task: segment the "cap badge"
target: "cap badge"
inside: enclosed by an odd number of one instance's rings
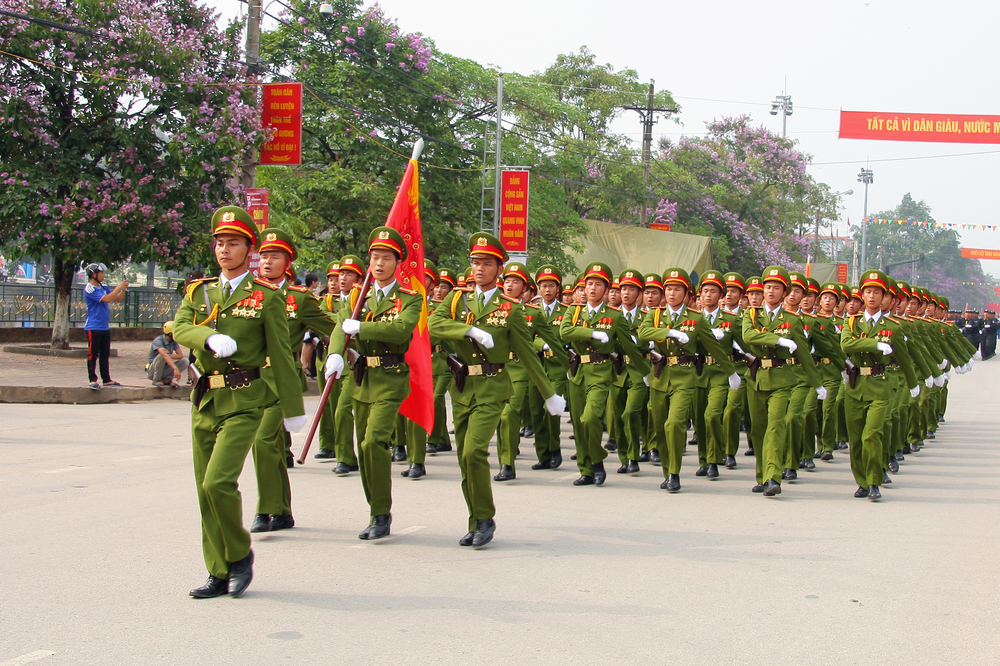
[[[481,237],[476,240],[476,245],[480,247],[484,247],[487,246],[488,242],[486,238],[485,237]]]
[[[388,240],[390,235],[388,231],[380,231],[378,235],[378,239],[381,240]]]
[[[227,211],[229,212],[224,213],[222,217],[222,221],[225,222],[231,222],[235,220],[235,214],[231,211]]]
[[[274,241],[278,238],[277,237],[275,233],[271,233],[267,234],[266,239],[268,241]]]

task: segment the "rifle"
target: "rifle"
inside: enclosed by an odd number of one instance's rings
[[[322,392],[316,412],[309,429],[305,443],[297,461],[299,465],[304,464],[306,456],[309,450],[325,406],[328,401],[335,379],[331,378],[326,383]],[[368,272],[361,287],[359,297],[352,311],[351,318],[358,319],[374,280],[372,272]],[[346,355],[352,336],[346,334],[343,350],[341,350],[341,357]],[[346,361],[342,372],[347,371]]]

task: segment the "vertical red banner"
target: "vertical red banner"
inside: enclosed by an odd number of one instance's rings
[[[272,130],[271,139],[260,148],[260,165],[301,165],[302,109],[302,83],[297,83],[265,84],[263,91],[263,102],[262,123],[264,128]]]
[[[841,283],[848,283],[848,263],[839,263],[837,266],[837,281]]]
[[[504,170],[501,175],[500,220],[499,230],[500,240],[507,251],[513,253],[527,253],[527,245],[529,184],[530,172],[524,170],[514,171]]]
[[[268,199],[269,191],[265,188],[248,188],[246,191],[247,211],[256,224],[258,235],[268,227]],[[260,257],[259,253],[255,249],[252,254],[249,267],[254,276],[259,276],[258,270]]]

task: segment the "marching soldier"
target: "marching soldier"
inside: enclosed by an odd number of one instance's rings
[[[621,467],[616,471],[621,474],[634,474],[640,471],[638,462],[641,455],[641,442],[643,430],[643,414],[648,404],[649,390],[645,380],[651,369],[647,359],[648,353],[637,346],[638,357],[632,356],[623,350],[618,350],[620,366],[622,370],[614,380],[612,392],[614,396],[614,415],[621,425],[617,446]],[[640,304],[645,284],[641,273],[633,269],[627,269],[618,276],[621,304],[621,316],[624,320],[628,335],[637,343],[639,325],[643,317]]]
[[[257,511],[250,532],[276,531],[293,527],[294,521],[291,511],[291,494],[285,458],[291,443],[290,433],[284,429],[280,401],[266,407],[252,447],[259,496]],[[280,295],[284,298],[292,355],[299,374],[301,393],[305,392],[307,384],[299,359],[305,331],[310,330],[328,337],[335,325],[333,317],[321,311],[318,300],[307,287],[290,284],[285,275],[297,257],[297,250],[291,236],[282,229],[268,228],[260,247],[260,275],[278,285]],[[280,398],[270,365],[262,368],[262,376]]]
[[[567,354],[558,336],[558,330],[567,307],[558,301],[562,277],[560,272],[554,265],[543,265],[536,271],[535,279],[541,298],[536,321],[545,323],[552,332],[556,345],[538,335],[534,339],[534,349],[541,358],[544,369],[557,394],[567,397],[567,375],[569,368]],[[533,470],[556,469],[562,465],[560,434],[562,414],[551,415],[547,412],[541,394],[533,383],[529,389],[529,402],[535,434],[535,448],[538,462],[531,466]]]
[[[841,332],[842,348],[852,361],[845,398],[845,408],[848,422],[851,468],[859,487],[854,496],[875,501],[881,498],[880,488],[884,477],[884,454],[883,436],[886,419],[890,417],[893,384],[886,372],[886,367],[897,363],[903,372],[912,397],[919,393],[910,358],[905,349],[899,324],[882,315],[882,308],[890,279],[880,270],[865,271],[859,287],[864,304],[864,313],[850,316]]]
[[[781,493],[781,473],[788,455],[788,416],[792,391],[801,381],[792,371],[794,366],[802,365],[805,379],[809,386],[816,387],[821,399],[827,398],[822,383],[813,361],[800,317],[782,308],[791,284],[789,273],[781,267],[771,266],[765,270],[762,279],[763,307],[751,307],[746,313],[742,322],[744,339],[756,359],[748,366],[751,385],[748,391],[754,433],[753,438],[760,448],[756,452],[756,473],[757,483],[752,490],[771,498]]]
[[[612,281],[612,271],[605,263],[595,262],[583,273],[586,305],[576,305],[564,315],[560,328],[560,338],[574,349],[569,355],[570,375],[571,414],[575,424],[577,463],[581,475],[573,485],[602,485],[607,478],[603,462],[608,452],[601,445],[603,434],[603,420],[607,409],[610,387],[614,379],[612,354],[616,352],[625,354],[634,359],[640,372],[645,369],[645,362],[630,334],[620,311],[606,304],[604,300]]]
[[[529,388],[529,377],[516,352],[512,352],[506,365],[513,391],[501,415],[497,444],[497,453],[500,464],[500,471],[492,480],[500,482],[516,479],[515,460],[519,449],[520,437],[519,433],[522,427],[522,413]],[[510,300],[521,303],[530,279],[525,266],[518,262],[510,262],[503,273],[503,294]],[[533,342],[535,335],[534,326],[537,313],[537,306],[522,302],[523,311],[529,335]]]
[[[320,459],[336,459],[335,445],[336,433],[336,405],[340,392],[339,385],[331,389],[331,393],[322,413],[318,427],[319,439],[319,449],[313,458]],[[340,299],[339,260],[328,263],[326,272],[327,280],[327,292],[320,301],[320,309],[324,312],[330,314],[335,322]],[[324,339],[324,348],[320,350],[322,358],[318,360],[325,363],[325,356],[328,352],[329,340],[328,334]],[[321,392],[324,388],[326,381],[325,374],[319,371],[318,380]]]
[[[665,435],[663,424],[655,425],[650,417],[649,392],[647,398],[643,416],[645,422],[642,452],[638,462],[651,462],[655,465],[662,465],[660,451],[666,451],[666,446],[664,441]],[[656,273],[650,273],[643,276],[644,287],[643,294],[643,318],[651,309],[664,307],[664,289],[661,275]],[[655,342],[643,343],[639,345],[641,350],[649,357],[649,353],[655,348]]]
[[[354,416],[360,454],[359,460],[362,483],[370,509],[370,524],[358,535],[361,540],[375,540],[389,535],[391,522],[391,448],[396,415],[402,402],[409,393],[409,368],[405,359],[422,307],[419,294],[399,285],[394,276],[398,266],[407,257],[407,246],[398,230],[383,226],[374,228],[368,239],[370,259],[369,269],[375,281],[360,312],[360,319],[353,319],[347,308],[341,310],[337,327],[331,335],[331,353],[328,357],[325,371],[328,379],[334,378],[344,371],[344,360],[339,351],[344,349],[346,335],[352,335],[359,355],[352,365],[356,380],[352,393]]]
[[[731,328],[733,339],[733,358],[736,369],[742,380],[738,389],[729,389],[723,417],[723,435],[725,439],[725,455],[724,464],[728,470],[738,467],[735,456],[739,448],[741,421],[750,422],[746,394],[748,379],[748,361],[752,360],[745,351],[742,336],[742,319],[743,313],[742,302],[745,296],[746,282],[743,276],[738,273],[731,272],[724,275],[725,288],[725,298],[722,306],[725,313],[733,316],[733,324]],[[748,435],[751,429],[749,425],[746,428]]]
[[[452,380],[452,375],[448,368],[447,361],[448,355],[455,350],[449,341],[431,336],[432,352],[432,367],[434,387],[435,420],[433,430],[428,438],[427,453],[434,454],[453,450],[448,430],[446,402],[445,398]],[[429,308],[429,317],[437,306],[443,302],[456,286],[455,272],[448,268],[440,268],[438,275],[438,284],[435,290],[434,300]]]
[[[193,598],[209,598],[228,593],[240,597],[253,578],[250,534],[242,525],[242,501],[237,482],[266,408],[279,400],[273,388],[283,397],[280,403],[284,428],[296,432],[306,423],[299,374],[292,359],[285,303],[276,285],[265,280],[255,280],[249,272],[249,260],[257,239],[256,224],[244,209],[229,205],[216,211],[212,219],[216,258],[222,271],[219,277],[192,281],[175,317],[174,340],[194,351],[199,379],[191,393],[194,466],[201,515],[203,554],[210,575],[206,584],[189,592]],[[260,371],[269,359],[274,383],[265,382]]]
[[[662,280],[667,301],[666,308],[653,308],[645,316],[640,326],[638,337],[641,343],[654,342],[656,354],[651,354],[653,369],[650,378],[650,419],[654,427],[664,431],[668,456],[663,464],[664,480],[660,487],[673,493],[680,490],[679,472],[686,439],[687,421],[691,417],[696,403],[699,384],[699,356],[711,356],[727,378],[729,388],[738,388],[740,381],[735,366],[708,324],[701,314],[685,306],[692,288],[688,272],[681,268],[670,268],[664,274]]]
[[[451,392],[457,451],[462,477],[462,488],[469,513],[468,533],[459,541],[460,545],[480,548],[492,540],[496,527],[494,519],[495,514],[488,459],[488,445],[500,422],[502,411],[513,390],[506,366],[512,352],[517,354],[529,376],[545,398],[546,409],[551,415],[562,414],[566,402],[555,393],[538,358],[534,353],[522,306],[515,301],[499,294],[496,284],[508,256],[500,241],[489,233],[472,234],[469,243],[474,288],[470,293],[457,292],[436,308],[428,323],[433,336],[453,341],[456,355],[450,362],[456,379]]]
[[[821,356],[818,366],[827,394],[826,399],[822,401],[821,424],[819,431],[819,451],[821,460],[829,462],[834,458],[833,451],[837,441],[838,423],[837,407],[841,404],[840,391],[843,383],[842,374],[846,359],[840,344],[841,326],[835,312],[840,300],[847,300],[841,298],[840,290],[837,284],[828,282],[821,285],[817,319],[828,341],[835,342],[828,351],[826,356]]]

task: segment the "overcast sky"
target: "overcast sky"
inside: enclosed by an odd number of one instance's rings
[[[854,195],[846,197],[840,233],[863,218],[863,189],[856,176],[865,163],[875,172],[867,207],[871,213],[896,206],[906,191],[928,203],[938,222],[1000,224],[996,201],[1000,145],[952,144],[838,140],[839,110],[930,113],[1000,114],[1000,87],[992,70],[1000,56],[1000,3],[926,0],[761,1],[757,0],[668,2],[645,0],[618,2],[583,0],[507,0],[487,3],[464,0],[383,0],[378,4],[407,31],[426,34],[445,52],[524,74],[545,69],[559,55],[588,46],[601,62],[637,70],[642,80],[655,79],[657,89],[669,89],[681,106],[680,125],[661,118],[653,137],[703,133],[706,120],[748,113],[756,121],[780,133],[782,117],[769,115],[770,103],[786,84],[795,110],[788,120],[788,133],[814,160],[809,172],[836,191],[854,189]],[[961,231],[963,246],[1000,249],[1000,231]],[[642,131],[635,113],[625,115],[615,127],[638,141]],[[236,0],[210,0],[228,17],[244,6]],[[994,151],[990,154],[926,159],[899,159]],[[983,262],[985,269],[1000,278],[1000,261]]]

